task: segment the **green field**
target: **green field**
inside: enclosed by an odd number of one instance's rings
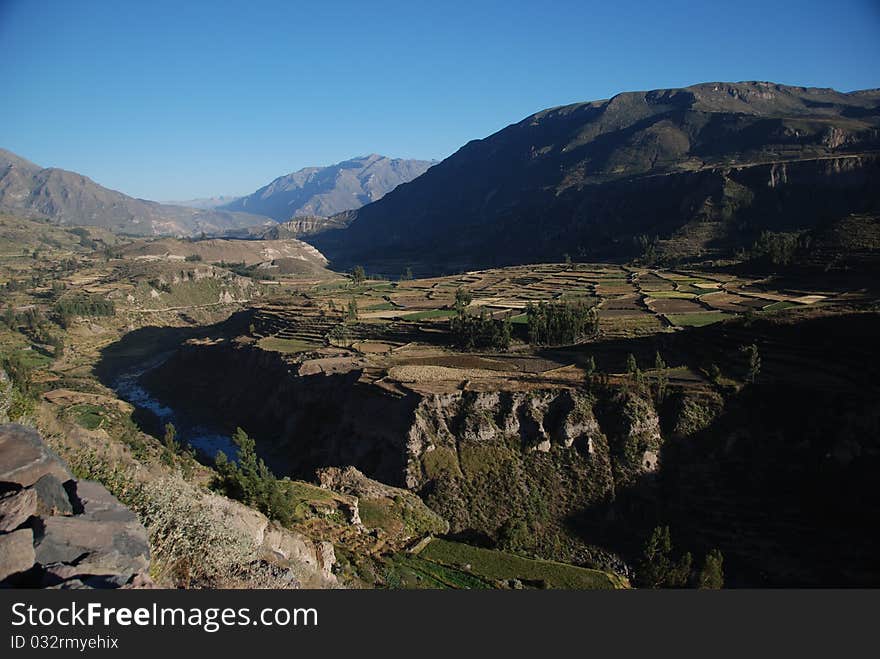
[[[687,313],[675,314],[666,314],[666,318],[673,324],[682,327],[701,327],[715,323],[726,319],[732,317],[732,315],[721,311],[708,311],[706,312]]]
[[[763,308],[763,311],[779,311],[795,307],[803,306],[797,303],[788,301],[778,301]]]
[[[299,339],[289,339],[274,337],[264,337],[258,342],[258,346],[263,350],[277,352],[285,354],[293,354],[313,350],[319,346]]]
[[[555,589],[609,589],[626,587],[626,583],[619,577],[609,573],[550,561],[530,559],[502,552],[434,538],[420,553],[418,557],[450,567],[459,569],[469,564],[469,572],[476,576],[493,581],[515,579],[525,582],[530,582],[537,586]]]
[[[428,310],[400,316],[401,319],[406,320],[414,321],[449,318],[456,314],[454,310],[440,309],[436,309],[434,310]]]
[[[105,410],[101,407],[90,404],[80,404],[71,407],[69,410],[77,424],[89,430],[96,430],[103,424]]]
[[[674,290],[655,291],[645,290],[643,288],[643,292],[646,296],[657,299],[692,299],[697,296],[693,293]]]

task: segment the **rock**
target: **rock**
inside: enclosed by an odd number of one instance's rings
[[[30,486],[46,474],[53,474],[62,482],[69,480],[71,475],[67,468],[57,456],[45,445],[40,436],[35,430],[16,424],[2,424],[0,428],[0,481],[17,483],[25,487]]]
[[[37,497],[37,511],[40,516],[67,515],[72,515],[74,511],[66,490],[60,480],[53,474],[49,473],[38,479],[32,488]]]
[[[122,522],[134,522],[137,518],[133,512],[121,504],[103,485],[92,481],[81,480],[75,482],[71,493],[81,508],[82,514],[95,521]]]
[[[0,535],[0,582],[11,576],[28,570],[35,564],[35,553],[33,543],[33,531],[27,528]]]
[[[149,578],[143,576],[149,568],[150,554],[147,532],[134,513],[125,507],[102,485],[88,481],[75,481],[64,464],[43,442],[37,433],[20,425],[4,424],[0,426],[0,581],[7,579],[6,585],[59,588],[115,588],[147,583]],[[13,531],[26,522],[28,527]]]
[[[0,499],[0,532],[8,532],[15,529],[27,520],[31,516],[36,514],[37,508],[37,493],[31,489],[26,489],[16,492],[8,493]]]
[[[131,578],[122,588],[125,589],[154,589],[158,588],[156,585],[147,573],[138,573]]]
[[[91,574],[126,574],[130,576],[147,568],[149,564],[149,545],[145,529],[138,522],[109,521],[89,519],[87,514],[73,517],[51,517],[45,520],[45,528],[35,547],[37,561],[42,564],[63,563],[76,565],[81,571]]]
[[[332,569],[336,562],[336,558],[333,544],[327,541],[318,542],[319,558],[322,570],[322,574],[325,579],[329,581],[335,581],[337,577],[332,573]]]

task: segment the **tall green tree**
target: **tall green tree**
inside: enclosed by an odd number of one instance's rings
[[[657,526],[652,532],[645,544],[637,572],[637,583],[640,587],[649,588],[680,588],[686,586],[690,578],[692,567],[692,557],[689,551],[676,560],[673,556],[673,549],[670,531],[668,526]]]
[[[747,366],[746,381],[751,384],[754,384],[757,380],[761,370],[761,357],[756,343],[742,348],[747,360]]]
[[[704,564],[698,576],[698,580],[697,587],[703,589],[720,589],[724,586],[723,563],[723,556],[719,549],[712,549],[705,557]]]
[[[358,320],[358,306],[356,300],[352,297],[348,304],[346,314],[346,319],[350,321],[354,321]]]
[[[351,275],[353,281],[356,286],[362,285],[366,280],[366,275],[363,266],[358,265],[353,268]]]
[[[241,428],[237,428],[232,439],[238,450],[237,461],[231,461],[221,450],[217,453],[215,464],[218,474],[213,486],[232,498],[255,507],[269,517],[288,525],[293,520],[293,504],[283,483],[277,480],[261,458],[257,454],[254,440]]]

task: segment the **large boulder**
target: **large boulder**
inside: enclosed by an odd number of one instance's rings
[[[47,447],[40,436],[35,430],[16,424],[2,424],[0,428],[0,482],[13,482],[25,487],[33,484],[46,474],[53,474],[62,482],[70,480],[71,474],[59,457]]]
[[[24,489],[10,492],[0,497],[0,532],[6,533],[15,530],[37,512],[38,499],[37,494],[33,489]]]
[[[69,495],[63,484],[55,474],[47,473],[37,480],[29,491],[33,491],[37,499],[37,511],[41,516],[64,515],[72,515],[74,511]]]
[[[147,532],[134,513],[123,505],[99,483],[74,480],[65,464],[43,442],[37,432],[16,424],[0,424],[0,586],[76,588],[103,588],[149,584],[150,553]]]
[[[33,544],[33,533],[31,529],[27,528],[0,535],[0,583],[15,575],[25,572],[34,566],[35,560],[35,554]]]

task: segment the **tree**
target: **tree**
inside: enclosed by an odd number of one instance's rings
[[[355,285],[358,286],[362,285],[366,280],[366,275],[363,266],[358,265],[353,268],[351,274],[352,278]]]
[[[164,430],[163,443],[166,449],[171,455],[177,455],[180,451],[180,444],[177,440],[177,434],[175,426],[171,423],[166,423]]]
[[[413,279],[413,273],[411,268],[407,267],[402,275],[401,274],[400,280],[403,281],[408,281]]]
[[[570,345],[595,335],[598,329],[598,314],[592,305],[582,300],[576,301],[540,302],[536,305],[529,302],[526,308],[529,344],[545,346]]]
[[[595,374],[596,368],[596,362],[594,357],[591,354],[587,359],[584,368],[586,372],[587,378],[591,378]]]
[[[471,304],[473,297],[471,293],[462,287],[458,287],[455,293],[454,309],[459,312]]]
[[[635,357],[632,353],[629,353],[627,357],[626,364],[626,370],[628,374],[632,375],[636,375],[639,370],[638,364]]]
[[[704,564],[698,576],[698,580],[697,587],[703,589],[720,589],[724,587],[723,566],[723,556],[719,549],[712,549],[705,557]]]
[[[746,381],[751,384],[753,384],[757,381],[761,368],[761,359],[758,348],[756,344],[752,344],[741,348],[742,352],[745,353],[747,360],[747,368]]]
[[[353,297],[349,302],[347,308],[346,315],[346,319],[350,321],[358,321],[358,306],[356,301]]]
[[[237,428],[232,439],[238,449],[237,462],[230,461],[222,451],[218,452],[214,462],[219,476],[214,480],[214,486],[230,497],[257,508],[266,515],[287,525],[293,520],[293,504],[282,482],[278,481],[263,461],[256,453],[255,442],[243,429]]]
[[[670,531],[668,526],[659,526],[654,528],[644,547],[642,557],[638,567],[637,577],[639,586],[647,588],[677,588],[684,587],[689,582],[692,565],[692,557],[690,553],[686,553],[677,561],[673,559],[673,550]]]
[[[655,355],[655,362],[654,367],[657,372],[656,376],[657,394],[658,403],[664,400],[668,386],[668,380],[667,365],[663,359],[659,351],[657,351]]]
[[[467,313],[463,299],[456,302],[456,314],[450,321],[450,330],[454,341],[459,348],[469,350],[484,348],[493,348],[505,352],[509,347],[512,336],[512,324],[509,317],[498,320],[491,318],[484,310],[478,316]]]

